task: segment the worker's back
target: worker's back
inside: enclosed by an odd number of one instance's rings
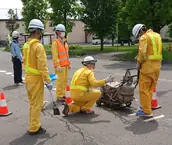
[[[149,56],[154,55],[154,47],[153,49],[154,45],[156,48],[157,53],[158,52],[160,48],[160,56],[162,53],[162,42],[161,37],[158,33],[151,31],[153,30],[149,30],[139,39],[143,39],[141,40],[146,39],[147,41],[147,46],[146,55]],[[146,73],[151,73],[156,71],[160,69],[161,67],[161,60],[151,60],[147,59],[143,64],[142,62],[141,71],[141,72]],[[153,45],[153,42],[151,38],[151,36],[154,36],[154,42],[155,42]],[[159,40],[158,38],[159,36]],[[140,47],[142,47],[141,45]]]

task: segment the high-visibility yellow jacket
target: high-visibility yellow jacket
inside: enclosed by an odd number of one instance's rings
[[[140,71],[144,73],[150,73],[160,69],[161,68],[162,54],[162,43],[161,36],[157,33],[153,32],[150,28],[145,34],[143,34],[139,40],[139,49],[138,56],[136,58],[139,63],[141,63],[141,69]]]
[[[77,90],[87,91],[90,89],[88,88],[95,87],[100,87],[104,85],[105,84],[105,80],[96,80],[95,75],[94,77],[94,72],[86,67],[85,65],[84,67],[83,67],[75,72],[73,77],[71,83],[70,89],[72,90],[79,89]]]
[[[51,80],[49,76],[49,72],[47,66],[47,62],[46,53],[44,47],[40,42],[38,39],[30,39],[24,44],[23,49],[23,60],[25,68],[25,75],[41,75],[44,81],[46,81],[48,84]]]

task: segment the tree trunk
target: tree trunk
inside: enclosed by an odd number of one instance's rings
[[[114,46],[114,38],[112,38],[112,46]]]
[[[100,38],[101,42],[101,46],[100,49],[102,52],[104,48],[103,47],[103,37]]]
[[[112,46],[114,46],[114,38],[115,38],[114,34],[112,34]]]

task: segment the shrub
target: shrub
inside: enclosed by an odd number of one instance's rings
[[[70,50],[82,49],[83,48],[79,45],[70,45],[69,47],[69,51]]]

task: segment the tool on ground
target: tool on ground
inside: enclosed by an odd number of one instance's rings
[[[50,95],[52,99],[53,105],[53,115],[60,115],[60,113],[59,109],[53,99],[53,96],[51,91],[49,90]]]
[[[115,82],[107,83],[105,86],[101,87],[101,92],[102,94],[99,100],[96,102],[97,106],[101,106],[101,104],[104,104],[105,106],[117,108],[124,107],[130,107],[130,106],[135,98],[134,97],[134,91],[137,85],[138,79],[138,75],[139,73],[133,75],[131,74],[131,70],[136,70],[136,68],[129,68],[131,69],[127,69],[125,74],[121,82],[113,81]]]
[[[6,101],[4,93],[0,93],[0,116],[8,116],[12,114],[13,113],[8,111],[8,107]]]
[[[53,96],[51,90],[50,90],[47,88],[49,91],[53,104],[53,115],[60,115],[60,113],[59,109],[54,101]],[[48,85],[46,84],[45,84],[46,86]]]

